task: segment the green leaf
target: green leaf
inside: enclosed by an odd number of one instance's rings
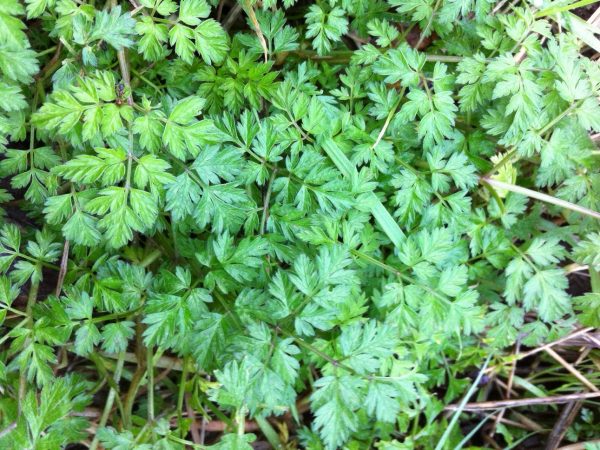
[[[187,25],[191,26],[195,26],[201,23],[201,18],[207,18],[210,13],[210,7],[205,0],[182,0],[180,5],[179,14],[179,19]]]
[[[96,11],[95,21],[90,33],[89,40],[103,40],[116,49],[119,50],[125,47],[131,47],[134,42],[129,36],[133,34],[137,23],[131,17],[129,13],[121,14],[121,6],[119,5],[108,11]]]
[[[419,82],[419,74],[422,70],[426,60],[425,55],[418,52],[411,48],[406,44],[402,44],[399,48],[390,50],[378,58],[373,68],[376,73],[385,77],[384,81],[387,83],[394,83],[401,82],[404,86],[415,87]]]
[[[582,325],[590,327],[596,327],[600,326],[600,293],[591,292],[585,294],[585,295],[573,298],[574,308],[578,313],[577,315],[578,319]]]
[[[305,17],[308,26],[306,36],[314,38],[312,42],[312,47],[321,55],[328,53],[332,48],[332,42],[340,41],[342,36],[348,32],[348,21],[345,16],[344,11],[340,8],[333,8],[330,12],[326,12],[318,5],[311,5]]]
[[[38,17],[49,7],[54,6],[56,0],[26,0],[27,6],[27,18],[29,19],[33,18]]]
[[[86,211],[102,217],[98,222],[98,227],[104,232],[109,244],[113,247],[117,248],[122,246],[132,239],[134,231],[143,232],[155,225],[158,214],[156,198],[148,192],[137,189],[129,189],[118,187],[110,187],[102,190],[98,193],[98,197],[87,203],[85,207]]]
[[[156,24],[149,16],[143,16],[136,24],[135,29],[138,34],[142,36],[138,42],[138,52],[143,54],[145,60],[158,61],[165,53],[164,45],[168,40],[168,27],[164,24]]]
[[[125,177],[126,167],[125,163],[127,158],[126,152],[122,149],[107,149],[97,148],[95,150],[98,156],[88,155],[81,155],[54,169],[55,173],[73,181],[87,184],[95,182],[99,182],[104,186],[112,185],[122,180]]]
[[[536,309],[540,315],[541,319],[548,322],[556,319],[571,311],[571,303],[569,295],[565,291],[568,286],[568,282],[562,270],[558,269],[549,269],[535,272],[524,285],[524,306],[529,309]]]
[[[212,450],[251,450],[255,447],[249,444],[256,440],[256,436],[253,434],[225,434],[218,443],[209,447]]]
[[[0,81],[0,109],[9,112],[14,111],[25,108],[27,105],[24,95],[23,95],[19,86],[6,83]]]
[[[29,83],[33,80],[32,76],[38,72],[39,68],[35,52],[28,48],[22,48],[13,44],[5,43],[0,42],[0,72],[10,80],[17,81],[21,83]]]
[[[197,96],[190,96],[177,102],[169,115],[169,120],[179,124],[186,124],[194,120],[196,116],[199,116],[205,103],[205,100]]]
[[[95,324],[91,322],[86,322],[77,331],[75,335],[75,353],[82,356],[87,356],[93,351],[95,346],[99,343],[101,338],[100,333]]]
[[[77,244],[87,246],[92,246],[98,244],[101,240],[102,236],[97,227],[97,221],[91,216],[79,210],[76,210],[62,228],[65,238]]]
[[[381,360],[392,355],[395,347],[398,343],[394,329],[385,325],[381,325],[374,321],[370,321],[363,325],[355,324],[349,326],[343,329],[339,339],[339,345],[341,353],[346,364],[358,373],[362,374],[373,373],[377,371],[382,363]]]
[[[191,334],[195,314],[196,315],[204,310],[203,302],[210,301],[210,296],[207,291],[200,290],[197,296],[184,296],[180,297],[172,295],[162,294],[158,294],[149,299],[146,309],[146,316],[143,322],[148,325],[144,333],[144,342],[148,345],[159,345],[165,347],[175,347],[184,336]]]
[[[239,152],[230,147],[222,148],[218,146],[208,146],[201,150],[192,167],[204,183],[209,184],[217,184],[222,181],[233,181],[241,172],[243,165],[243,161]]]
[[[212,19],[208,19],[201,22],[194,30],[195,46],[196,49],[206,64],[221,63],[224,59],[229,49],[228,38],[220,23]]]
[[[176,54],[184,61],[190,65],[192,62],[195,48],[192,39],[194,34],[192,29],[178,23],[173,26],[169,31],[169,41],[170,45],[174,45]]]
[[[178,222],[193,214],[195,207],[202,195],[201,187],[197,185],[186,172],[176,177],[173,183],[167,185],[166,202],[166,209],[171,212],[172,217],[174,221]]]
[[[311,397],[311,406],[315,415],[315,426],[328,449],[337,448],[347,440],[352,432],[356,431],[359,421],[356,411],[360,405],[361,399],[359,394],[364,386],[363,381],[351,376],[336,377],[328,376],[318,379],[314,384],[315,390]]]
[[[172,183],[175,179],[175,177],[167,171],[171,168],[169,163],[152,155],[146,155],[137,160],[137,166],[134,172],[133,179],[134,184],[140,189],[144,189],[149,185],[151,190],[154,192],[158,192],[163,190],[163,186]]]

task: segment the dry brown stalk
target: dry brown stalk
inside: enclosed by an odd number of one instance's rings
[[[465,411],[476,411],[527,406],[545,404],[560,404],[576,400],[583,400],[600,397],[600,392],[583,392],[585,393],[570,394],[555,396],[507,400],[467,403],[463,409]],[[443,409],[448,410],[456,410],[460,406],[457,404],[450,404]]]

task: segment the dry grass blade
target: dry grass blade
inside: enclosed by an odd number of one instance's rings
[[[560,404],[576,400],[583,400],[600,397],[600,392],[587,392],[585,393],[571,394],[556,396],[507,400],[472,403],[468,403],[464,405],[456,404],[449,405],[443,409],[457,412],[461,407],[463,411],[476,411],[489,410],[503,408],[509,408],[536,405],[549,404]]]
[[[63,251],[60,264],[60,270],[58,275],[58,279],[55,292],[55,296],[60,296],[67,271],[68,266],[68,262],[70,243],[69,239],[64,241]]]
[[[519,428],[525,430],[535,432],[542,432],[545,428],[541,427],[534,423],[533,424],[526,421],[519,421],[508,419],[503,417],[498,419],[498,415],[497,414],[494,418],[499,420],[497,422]],[[473,414],[478,415],[485,418],[485,413],[482,411],[473,411]]]
[[[567,342],[575,338],[586,334],[595,329],[594,327],[589,327],[582,329],[578,330],[568,335],[551,342],[543,345],[527,352],[515,355],[516,360],[518,361],[557,345],[563,343]],[[487,373],[494,371],[498,366],[493,366],[487,369]],[[510,359],[503,363],[506,364],[511,363],[514,359]]]
[[[573,203],[542,193],[530,189],[496,180],[488,177],[483,177],[482,180],[488,183],[493,187],[505,190],[519,194],[561,207],[572,211],[598,219],[600,219],[600,213]]]
[[[596,334],[587,334],[585,337],[587,341],[591,342],[593,344],[597,347],[600,348],[600,340]]]
[[[594,392],[600,392],[600,390],[585,377],[576,369],[569,363],[560,356],[560,355],[550,348],[544,350],[566,369],[571,373],[587,387]]]
[[[268,46],[261,29],[257,18],[253,8],[252,7],[251,2],[248,0],[245,3],[245,9],[251,21],[254,28],[256,34],[260,42],[263,49],[265,63],[268,62]]]
[[[557,450],[584,450],[588,445],[593,444],[599,444],[600,440],[592,440],[594,441],[590,441],[573,444],[566,446],[561,447]]]
[[[542,432],[546,429],[538,423],[533,420],[529,417],[516,411],[517,410],[512,410],[511,413],[513,417],[517,420],[523,425],[536,432]]]
[[[517,364],[518,360],[514,360],[511,366],[510,375],[509,373],[508,382],[505,390],[506,392],[505,400],[510,398]],[[497,426],[504,416],[506,409],[502,409],[495,418],[490,434],[490,438],[494,436]],[[518,338],[517,340],[515,351],[518,354],[520,350],[520,342]]]

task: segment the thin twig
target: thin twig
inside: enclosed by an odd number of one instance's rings
[[[196,444],[201,444],[202,440],[198,428],[198,424],[196,420],[194,411],[191,406],[190,395],[189,393],[185,393],[185,404],[187,415],[191,420],[190,426],[190,430],[192,437],[193,442]]]
[[[555,450],[560,444],[569,427],[576,417],[583,403],[580,401],[573,401],[567,403],[564,407],[547,440],[545,450]]]
[[[477,411],[493,409],[518,407],[545,404],[560,404],[576,400],[583,400],[600,397],[600,392],[584,392],[586,393],[568,394],[564,395],[543,397],[496,401],[492,401],[473,403],[467,403],[462,409],[465,411]],[[448,410],[458,410],[461,405],[455,404],[450,404],[443,409]]]
[[[588,327],[577,331],[571,334],[558,339],[552,342],[543,345],[537,348],[521,354],[516,356],[518,360],[520,360],[533,355],[540,352],[557,345],[568,341],[574,338],[583,334],[587,334],[590,331],[594,330],[594,327]]]
[[[591,444],[596,444],[600,443],[600,439],[596,440],[595,440],[584,442],[573,444],[561,447],[557,450],[584,450],[587,446],[591,446]]]
[[[583,329],[578,330],[569,335],[565,336],[554,341],[543,345],[527,352],[516,355],[514,357],[517,361],[529,357],[546,349],[563,343],[594,330],[594,327],[588,327]],[[486,370],[486,374],[492,372],[498,368],[498,366],[501,366],[505,364],[512,363],[513,359],[510,359],[495,366],[490,367]]]
[[[67,271],[70,244],[69,240],[65,240],[63,247],[63,251],[61,259],[60,268],[56,287],[55,294],[58,297],[61,293]]]
[[[600,341],[596,336],[595,334],[587,334],[584,338],[587,340],[592,342],[595,346],[600,348]]]
[[[524,430],[538,432],[542,431],[543,429],[542,427],[532,426],[532,424],[517,421],[513,420],[507,419],[503,417],[498,420],[501,423],[515,427],[520,428]],[[485,416],[485,413],[482,411],[473,411],[473,414],[480,416]]]
[[[133,99],[131,91],[131,83],[129,67],[128,61],[126,56],[126,52],[125,47],[117,51],[117,56],[118,60],[123,83],[127,89],[128,93],[127,102],[129,106],[133,106]],[[111,0],[111,4],[113,8],[117,6],[117,0]]]
[[[586,271],[590,268],[589,267],[588,265],[582,265],[575,263],[574,263],[566,265],[563,268],[566,274],[574,273],[582,271]]]
[[[537,432],[542,432],[545,430],[543,426],[536,422],[526,415],[520,413],[516,410],[512,410],[512,416],[514,416],[516,420],[517,420],[524,425],[530,427],[531,430]]]
[[[219,23],[220,22],[222,15],[223,8],[225,3],[225,0],[220,0],[218,5],[216,19]]]

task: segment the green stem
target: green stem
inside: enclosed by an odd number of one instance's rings
[[[39,261],[34,258],[16,251],[12,251],[9,249],[4,249],[3,252],[7,253],[5,254],[15,255],[15,257],[27,260],[28,261],[37,264],[39,264],[44,267],[59,271],[60,267],[56,265],[42,261]]]
[[[32,279],[30,287],[26,309],[26,326],[30,329],[32,329],[34,324],[33,319],[33,308],[37,300],[40,282],[38,278]],[[18,399],[18,410],[21,412],[26,393],[27,381],[26,371],[24,368],[21,370],[20,377]],[[29,336],[27,340],[32,339]]]
[[[561,113],[553,119],[541,129],[537,133],[538,135],[542,135],[548,131],[570,113],[579,106],[582,102],[578,101],[571,105]],[[516,149],[512,148],[511,150],[507,152],[505,156],[486,174],[486,178],[491,176],[504,166],[510,162],[516,153]]]
[[[272,190],[273,183],[278,169],[274,169],[272,173],[268,183],[267,191],[265,195],[261,220],[260,229],[260,233],[261,235],[265,233],[267,219],[268,217],[268,211]]]
[[[91,450],[97,450],[98,445],[99,441],[98,436],[98,430],[106,426],[111,409],[117,394],[116,390],[111,388],[102,414],[100,419],[96,433],[92,442],[89,448]],[[118,359],[116,369],[115,368],[114,382],[117,386],[120,380],[124,364],[124,352],[121,352]]]
[[[147,356],[146,362],[148,377],[148,420],[152,422],[155,416],[154,413],[154,369],[152,352],[152,348],[151,346],[147,348],[146,356]]]
[[[53,52],[57,49],[57,46],[52,46],[54,47],[51,47],[42,51],[38,52],[37,55],[38,58],[44,56]]]
[[[131,67],[131,72],[138,78],[143,81],[150,86],[158,93],[160,93],[160,87],[159,87],[148,79],[142,74],[136,70],[132,68]]]
[[[162,253],[160,250],[156,249],[146,256],[139,264],[141,267],[146,268],[162,255]]]
[[[10,306],[6,305],[5,306],[1,305],[0,304],[0,308],[13,313],[19,316],[26,317],[27,317],[27,314]]]
[[[143,360],[138,359],[138,367],[134,373],[128,390],[124,402],[124,415],[123,420],[125,427],[129,428],[132,424],[132,416],[133,406],[140,386],[143,382],[145,378],[146,372],[145,368],[143,368],[144,362]]]
[[[274,450],[281,450],[284,448],[279,437],[279,436],[267,419],[261,416],[255,416],[255,420],[262,432]]]
[[[185,388],[187,381],[189,363],[188,362],[188,357],[184,357],[183,362],[182,374],[181,377],[178,392],[177,404],[177,408],[178,426],[181,427],[183,420],[183,407],[185,392]],[[182,428],[180,428],[180,438],[184,436],[184,432]]]
[[[433,8],[431,16],[428,21],[428,22],[425,27],[421,33],[419,40],[415,46],[416,49],[418,49],[420,45],[421,45],[425,38],[425,34],[428,33],[429,29],[431,26],[436,13],[439,6],[440,6],[440,1],[442,0],[437,0]]]
[[[12,331],[18,329],[24,326],[28,323],[29,319],[27,318],[25,318],[10,330]],[[2,344],[11,337],[14,337],[9,333],[11,332],[7,332],[1,339],[0,337],[0,345]]]
[[[172,440],[172,441],[192,448],[201,450],[203,449],[207,449],[210,447],[200,445],[190,441],[174,436],[170,433],[167,437],[167,439]]]
[[[116,319],[125,318],[129,317],[137,312],[142,308],[140,307],[133,309],[135,310],[119,313],[114,313],[101,316],[97,317],[91,319],[91,322],[95,323],[107,321]]]
[[[382,128],[379,133],[375,141],[371,147],[371,150],[374,150],[383,138],[397,110],[400,105],[402,99],[406,88],[404,86],[401,91],[398,99],[392,108],[387,117]]]
[[[310,344],[304,340],[285,330],[279,329],[282,334],[294,340],[297,344],[315,354],[328,362],[335,367],[338,367],[348,372],[353,375],[363,378],[365,378],[350,367],[345,365],[338,360],[331,357],[325,353]]]
[[[236,412],[235,417],[237,425],[237,434],[242,437],[245,433],[245,426],[246,408],[245,406],[241,406]]]
[[[591,282],[591,286],[592,292],[596,293],[600,293],[600,272],[596,270],[592,267],[590,265],[589,270],[589,271]]]
[[[542,135],[549,130],[575,109],[580,106],[582,101],[576,101],[561,113],[553,119],[538,132],[539,135]]]

